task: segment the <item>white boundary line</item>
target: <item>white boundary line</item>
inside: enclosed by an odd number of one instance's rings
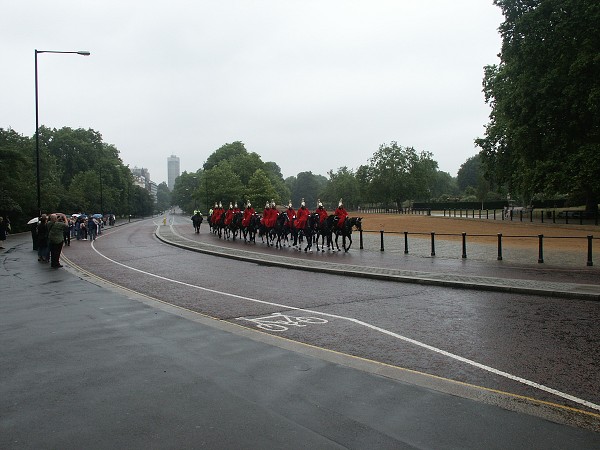
[[[96,253],[100,256],[114,264],[139,273],[173,283],[215,294],[251,302],[278,307],[285,309],[310,313],[351,322],[358,325],[397,339],[431,351],[491,373],[552,394],[596,410],[600,411],[600,405],[591,402],[526,379],[494,368],[460,356],[393,332],[357,319],[328,313],[265,301],[195,285],[165,277],[138,269],[121,263],[110,258],[101,253],[96,249],[94,240],[91,246]]]

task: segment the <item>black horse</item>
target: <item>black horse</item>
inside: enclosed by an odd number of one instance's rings
[[[289,217],[286,211],[279,213],[273,229],[276,237],[276,242],[275,244],[276,248],[282,248],[283,244],[287,242],[289,247],[289,242],[288,235],[290,232]]]
[[[192,216],[191,219],[193,223],[193,225],[195,229],[195,233],[198,234],[199,234],[200,230],[200,226],[203,220],[203,216],[202,215],[197,213]]]
[[[311,213],[308,217],[305,226],[302,228],[297,229],[298,237],[298,250],[301,251],[302,249],[302,243],[305,237],[306,239],[306,246],[304,249],[305,252],[312,251],[313,238],[315,237],[318,231],[319,221],[319,215],[316,213]]]
[[[333,234],[336,227],[337,228],[338,217],[334,215],[329,215],[323,222],[319,224],[317,231],[316,239],[317,251],[319,251],[319,238],[321,238],[321,251],[324,252],[325,250],[325,241],[327,244],[327,250],[334,250],[333,238]]]
[[[232,220],[228,227],[228,231],[230,232],[232,236],[232,240],[235,241],[238,234],[238,232],[241,238],[242,232],[242,225],[243,213],[241,212],[236,212],[233,216]]]
[[[260,226],[260,222],[261,216],[255,213],[250,218],[248,226],[242,227],[242,231],[244,238],[244,242],[252,242],[256,243],[255,238]]]
[[[342,227],[340,228],[336,226],[335,231],[336,236],[335,239],[335,244],[339,251],[338,241],[339,235],[342,235],[342,244],[345,252],[348,252],[352,244],[352,231],[354,227],[360,232],[362,224],[362,217],[347,217],[342,225]],[[346,246],[346,240],[348,240],[348,246]]]

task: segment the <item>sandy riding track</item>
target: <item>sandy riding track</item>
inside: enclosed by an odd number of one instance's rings
[[[402,233],[406,231],[410,233],[436,233],[436,239],[447,240],[460,240],[463,232],[467,233],[469,241],[493,244],[497,242],[497,236],[499,232],[504,236],[503,247],[529,248],[536,249],[538,245],[537,235],[544,235],[544,246],[550,249],[583,252],[587,249],[587,236],[592,235],[596,238],[600,237],[600,226],[548,224],[510,221],[463,218],[457,218],[404,214],[361,214],[351,211],[350,216],[362,216],[363,231],[378,232],[380,231]],[[600,245],[598,239],[594,239],[594,247]],[[511,236],[520,236],[512,239]]]

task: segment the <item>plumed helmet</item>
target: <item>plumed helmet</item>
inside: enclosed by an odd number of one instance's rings
[[[323,206],[323,205],[320,199],[317,200],[318,207],[322,208]]]
[[[301,206],[303,207],[307,206],[305,204],[305,200],[303,197],[301,201]]]
[[[290,198],[288,205],[289,208],[292,208],[292,201]]]
[[[214,208],[218,208],[218,204],[219,203],[215,202]]]
[[[229,209],[232,209],[233,207],[232,201],[231,203],[230,201]]]
[[[267,208],[270,208],[270,203],[271,202],[267,201],[265,207],[265,208],[269,209]]]
[[[251,207],[251,203],[249,200],[247,203],[247,208],[250,208]]]
[[[344,205],[343,204],[342,198],[340,198],[339,203],[338,207],[339,205],[340,207]]]
[[[234,207],[237,208],[238,208],[238,204],[239,203],[235,202]]]
[[[218,207],[221,208],[222,208],[222,204],[223,203],[219,202]]]
[[[276,205],[275,201],[272,199],[271,202],[271,207],[273,207],[273,209]]]

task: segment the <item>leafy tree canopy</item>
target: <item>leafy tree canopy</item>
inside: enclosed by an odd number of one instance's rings
[[[488,178],[499,183],[507,183],[510,190],[528,199],[537,193],[555,194],[560,193],[585,193],[588,208],[597,208],[600,188],[600,34],[597,27],[600,22],[600,3],[596,0],[495,0],[495,4],[500,7],[505,18],[500,28],[502,43],[499,65],[486,66],[483,85],[486,101],[492,108],[484,138],[475,140],[481,151]]]

